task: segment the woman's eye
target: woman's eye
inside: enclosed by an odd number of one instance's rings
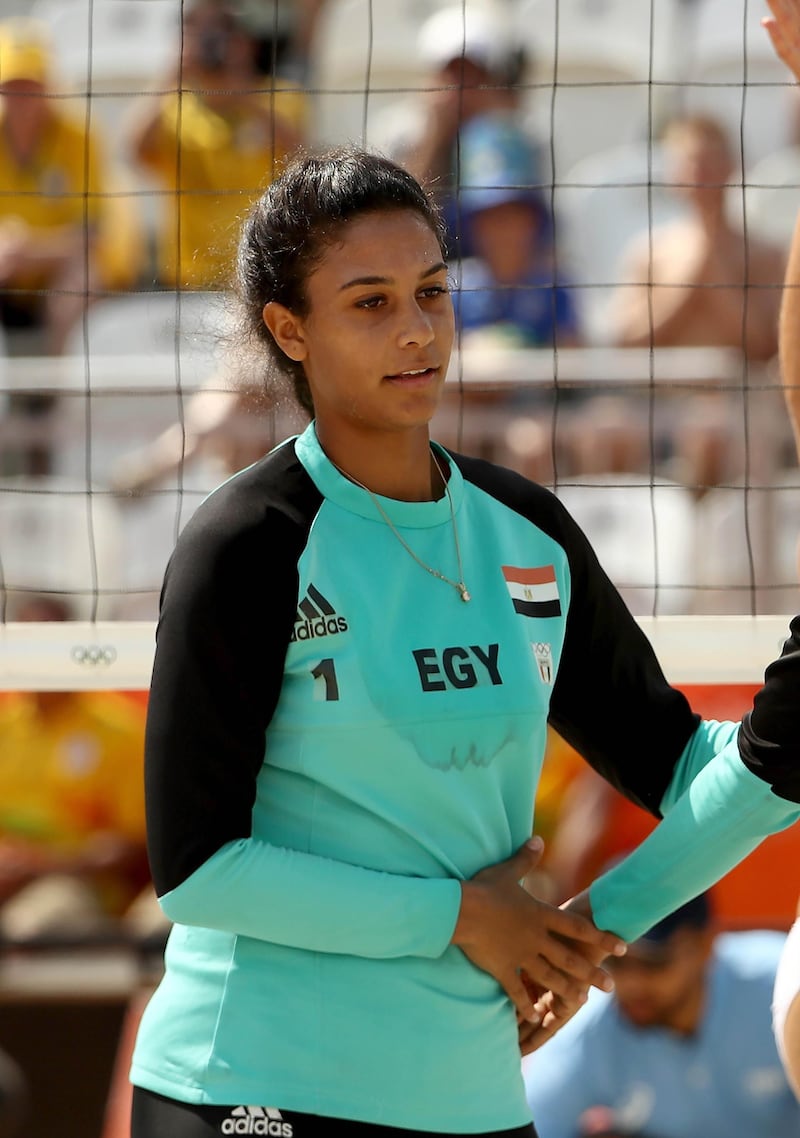
[[[383,302],[383,296],[371,296],[362,299],[357,302],[356,306],[360,308],[371,309],[379,307]]]
[[[422,290],[421,295],[424,298],[432,298],[449,294],[449,288],[441,284],[437,284],[428,287]]]

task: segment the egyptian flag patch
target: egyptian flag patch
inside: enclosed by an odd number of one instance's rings
[[[523,568],[511,566],[501,566],[503,574],[516,613],[529,617],[554,617],[562,615],[554,565],[533,568]]]

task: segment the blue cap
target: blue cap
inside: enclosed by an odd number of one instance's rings
[[[495,113],[476,117],[468,122],[459,133],[460,198],[461,208],[468,214],[512,201],[523,201],[540,210],[545,210],[545,201],[538,187],[539,175],[536,151],[531,139],[518,123],[512,113]]]

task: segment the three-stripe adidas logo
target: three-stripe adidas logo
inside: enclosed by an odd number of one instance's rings
[[[348,631],[348,625],[345,618],[336,614],[334,607],[313,584],[309,583],[305,596],[299,602],[297,615],[290,641],[304,641]]]
[[[232,1109],[228,1118],[224,1119],[221,1125],[221,1133],[228,1135],[267,1135],[273,1138],[292,1138],[293,1130],[292,1124],[284,1121],[280,1111],[276,1108],[256,1106],[239,1106]]]

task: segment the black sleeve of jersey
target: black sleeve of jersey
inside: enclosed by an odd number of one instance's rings
[[[599,563],[584,533],[553,493],[513,472],[473,459],[454,456],[465,476],[549,535],[566,551],[570,569],[571,591],[563,652],[551,699],[549,719],[554,728],[614,787],[656,816],[660,816],[659,806],[682,751],[699,722],[682,693],[668,684],[649,642]]]
[[[764,685],[755,697],[753,710],[744,717],[739,735],[739,747],[744,763],[754,774],[768,782],[776,795],[793,802],[800,802],[800,616],[796,616],[790,623],[790,635],[784,645],[781,656],[766,669]]]
[[[225,843],[250,835],[257,776],[265,756],[265,733],[281,690],[285,655],[296,613],[298,586],[297,563],[321,496],[287,444],[220,488],[204,502],[183,530],[168,566],[162,591],[156,650],[148,708],[145,749],[145,774],[148,844],[153,881],[159,896],[176,887]]]

